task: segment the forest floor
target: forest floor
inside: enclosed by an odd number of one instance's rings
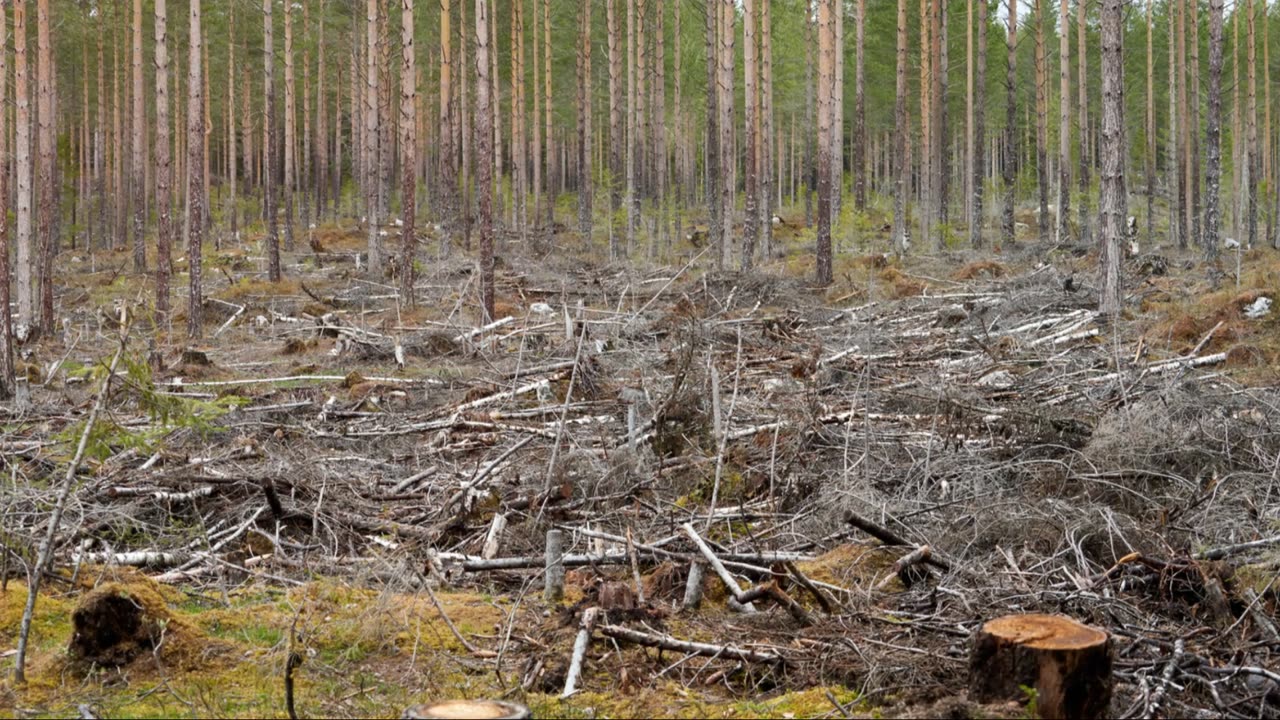
[[[209,251],[205,344],[189,349],[139,315],[62,523],[61,546],[37,607],[27,685],[0,684],[0,706],[24,717],[73,715],[82,704],[101,717],[283,717],[287,659],[297,654],[295,700],[301,716],[395,716],[413,702],[461,697],[523,701],[539,716],[676,717],[1027,716],[1025,703],[977,707],[966,702],[968,637],[984,621],[1008,612],[1061,612],[1110,632],[1116,648],[1114,715],[1280,716],[1280,638],[1274,622],[1280,586],[1280,308],[1253,319],[1249,309],[1280,291],[1280,256],[1263,249],[1223,258],[1221,271],[1165,248],[1126,261],[1127,313],[1110,324],[1097,315],[1091,249],[1020,242],[988,253],[932,252],[901,261],[851,246],[838,254],[834,286],[811,288],[811,236],[794,217],[778,227],[778,252],[755,273],[715,272],[706,249],[679,241],[666,264],[617,264],[573,232],[502,238],[496,323],[480,322],[472,262],[460,251],[422,264],[415,308],[400,304],[393,278],[371,280],[359,265],[365,235],[353,225],[323,225],[287,259],[285,282],[264,283],[261,256],[246,249]],[[147,289],[126,270],[127,253],[65,253],[61,333],[22,350],[30,402],[5,409],[0,449],[10,471],[1,505],[0,671],[9,676],[26,589],[21,581],[48,523],[51,488],[59,485],[119,339],[118,309],[140,314]],[[700,558],[691,531],[732,568],[740,587],[770,590],[745,614],[709,570],[701,608],[682,608],[691,559]],[[570,565],[564,602],[542,599],[545,531],[562,529]],[[561,700],[575,635],[587,608],[604,607],[576,694]],[[712,645],[711,657],[635,645],[624,632]],[[896,560],[927,543],[936,565],[895,566]],[[863,529],[889,529],[907,545],[885,545]],[[125,632],[102,619],[137,615]]]

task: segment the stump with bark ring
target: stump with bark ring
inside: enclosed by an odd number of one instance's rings
[[[439,702],[411,706],[405,710],[401,717],[405,719],[467,719],[490,720],[524,720],[532,717],[528,708],[522,705],[503,701],[481,700],[448,700]]]
[[[1062,616],[1037,614],[1020,614],[990,620],[974,635],[969,667],[969,698],[973,702],[1028,701],[1027,689],[1034,689],[1037,714],[1044,718],[1099,718],[1107,715],[1112,693],[1111,641],[1107,633]]]

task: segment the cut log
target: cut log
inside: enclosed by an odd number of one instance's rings
[[[974,635],[969,668],[969,697],[973,702],[1029,701],[1027,689],[1034,689],[1036,713],[1043,718],[1097,718],[1107,716],[1112,692],[1111,638],[1105,632],[1062,616],[1037,614],[1020,614],[990,620]]]
[[[415,705],[406,709],[400,718],[413,720],[448,719],[521,720],[532,717],[530,710],[525,706],[510,702],[485,700],[448,700],[435,703]]]

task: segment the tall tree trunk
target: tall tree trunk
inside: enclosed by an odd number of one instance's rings
[[[544,138],[545,144],[547,197],[545,205],[545,225],[551,228],[554,224],[555,193],[551,188],[553,183],[552,160],[556,157],[552,131],[552,104],[553,100],[551,60],[552,60],[550,0],[543,0],[542,10],[544,43],[543,48],[543,85]],[[590,40],[588,27],[587,42]],[[591,202],[587,199],[588,207]],[[535,37],[535,49],[537,44]]]
[[[723,215],[723,207],[720,201],[720,185],[728,180],[720,176],[720,94],[717,87],[719,75],[719,27],[720,21],[719,0],[708,0],[705,16],[705,33],[704,52],[706,72],[706,159],[704,164],[706,200],[709,207],[709,231],[717,269],[723,269],[723,254],[720,247],[724,223],[728,221]]]
[[[1201,174],[1200,139],[1201,128],[1200,99],[1199,6],[1199,0],[1189,0],[1190,9],[1189,26],[1190,63],[1189,76],[1189,94],[1190,112],[1188,120],[1190,129],[1189,164],[1189,174],[1190,242],[1194,245],[1201,243]]]
[[[745,212],[742,245],[741,269],[748,272],[753,266],[759,230],[759,183],[758,170],[760,158],[759,127],[759,103],[757,81],[758,70],[757,65],[758,44],[755,28],[757,17],[754,0],[743,0],[744,108],[744,158]]]
[[[238,244],[239,238],[239,215],[237,183],[239,169],[237,159],[237,137],[235,102],[235,15],[233,7],[229,10],[228,29],[228,56],[226,121],[227,125],[227,160],[229,191],[228,214],[230,234],[232,240]],[[249,89],[243,88],[246,95]]]
[[[365,209],[368,238],[367,242],[369,271],[374,278],[381,278],[383,272],[379,231],[380,194],[378,190],[380,177],[378,152],[379,136],[379,87],[377,62],[378,52],[377,24],[378,20],[378,0],[366,0],[365,43],[365,90],[363,140],[363,156]]]
[[[1101,272],[1099,309],[1104,315],[1116,316],[1121,310],[1120,248],[1127,210],[1124,175],[1123,122],[1123,0],[1103,0],[1101,14],[1102,53],[1101,57],[1102,89],[1100,228],[1102,243],[1100,258]]]
[[[805,0],[804,31],[805,65],[804,128],[814,129],[814,48],[816,44],[813,40],[814,20],[814,0]],[[813,222],[812,207],[814,188],[814,140],[811,132],[804,132],[803,180],[802,185],[805,203],[805,223],[808,227]]]
[[[1056,229],[1058,244],[1069,241],[1070,231],[1069,222],[1070,218],[1071,160],[1071,133],[1070,42],[1068,4],[1067,0],[1059,0],[1059,131],[1059,186]],[[1085,133],[1085,126],[1081,125],[1081,139]]]
[[[6,309],[0,313],[0,400],[7,400],[13,397],[16,381],[13,347],[13,333],[11,308],[10,246],[8,229],[9,195],[9,163],[0,160],[0,306]],[[103,130],[105,114],[102,101],[104,94],[102,63],[102,33],[99,28],[99,53],[98,98],[99,136]],[[7,81],[7,51],[0,51],[0,108],[5,108],[8,102]],[[0,158],[8,158],[8,135],[7,110],[0,110]],[[7,48],[8,38],[6,4],[0,4],[0,48]],[[99,159],[97,178],[101,184],[101,163]],[[26,0],[18,0],[14,7],[24,4]],[[100,191],[99,198],[100,208],[103,201]],[[97,148],[101,151],[100,139]]]
[[[271,282],[278,282],[282,275],[278,230],[276,158],[279,152],[275,101],[274,54],[272,0],[263,0],[264,32],[264,89],[265,105],[264,109],[265,155],[262,171],[263,183],[263,202],[267,230],[266,239],[268,267],[268,277]],[[189,135],[187,140],[191,141],[195,136]],[[194,114],[194,110],[189,107],[188,112]],[[196,170],[189,169],[189,173]]]
[[[203,104],[201,7],[201,0],[189,0],[189,12],[187,132],[187,194],[186,228],[189,263],[189,281],[188,336],[196,340],[202,336],[203,302],[202,289],[202,247],[205,224],[204,219],[204,188],[202,174],[204,148],[203,139],[204,133]],[[264,7],[268,23],[270,20],[270,11]],[[270,0],[264,3],[269,8]]]
[[[287,1],[284,5],[284,93],[285,97],[283,127],[283,168],[281,189],[284,203],[284,248],[291,252],[294,247],[294,194],[297,186],[296,119],[296,100],[295,67],[293,51],[293,4]]]
[[[401,67],[400,130],[401,214],[402,223],[401,235],[402,255],[400,273],[400,291],[402,299],[411,307],[415,305],[414,288],[414,252],[416,244],[416,177],[417,165],[415,156],[416,144],[416,75],[414,32],[414,0],[401,0],[401,43],[402,63]]]
[[[1147,149],[1146,156],[1147,214],[1146,224],[1148,247],[1154,244],[1155,211],[1154,207],[1155,191],[1156,139],[1154,79],[1153,33],[1154,29],[1153,14],[1155,0],[1147,0],[1147,76],[1146,97],[1147,101],[1146,116]]]
[[[1035,32],[1036,124],[1036,159],[1039,194],[1038,235],[1039,242],[1046,246],[1050,240],[1049,231],[1048,202],[1050,186],[1048,151],[1048,95],[1045,33],[1046,15],[1046,0],[1035,0],[1036,9]]]
[[[930,124],[933,135],[930,145],[933,156],[930,164],[933,175],[931,183],[934,203],[933,218],[936,224],[933,229],[935,245],[939,249],[945,249],[945,235],[943,229],[948,220],[948,154],[947,103],[946,94],[948,69],[947,64],[947,39],[946,0],[933,0],[931,39],[932,43],[931,108],[933,118]]]
[[[828,140],[832,133],[835,72],[835,5],[838,0],[817,0],[818,8],[818,88],[817,92],[818,114],[818,158],[816,280],[820,286],[829,285],[833,280],[833,266],[831,229],[832,213],[832,146]]]
[[[108,96],[105,72],[106,68],[104,44],[106,32],[104,8],[98,7],[98,23],[95,30],[97,47],[97,91],[96,104],[97,120],[94,132],[94,185],[97,232],[106,242],[99,241],[102,246],[109,247],[113,244],[110,239],[111,231],[107,220],[106,163],[106,134],[108,130]],[[3,148],[6,138],[2,123],[0,123],[0,156],[8,157]],[[7,72],[2,61],[0,61],[0,90],[2,90]],[[7,198],[8,184],[6,176],[5,182],[0,183],[0,194]],[[6,167],[0,170],[0,174],[7,174],[7,162]],[[0,97],[0,105],[4,104],[4,97]]]
[[[1168,139],[1166,145],[1166,180],[1169,198],[1168,206],[1169,222],[1169,231],[1172,239],[1179,243],[1184,242],[1181,238],[1181,205],[1183,169],[1181,159],[1181,137],[1179,132],[1180,114],[1178,102],[1178,93],[1179,81],[1177,43],[1178,35],[1176,22],[1177,10],[1173,3],[1177,0],[1167,0],[1166,11],[1168,22],[1168,91]]]
[[[621,26],[619,14],[616,7],[618,0],[607,0],[606,9],[606,18],[608,37],[609,81],[609,124],[610,160],[609,164],[611,207],[615,213],[621,206],[621,191],[624,175],[623,154],[626,144],[622,116],[622,77]],[[610,253],[611,257],[617,257],[617,234],[611,230],[610,235],[611,242]],[[708,95],[713,95],[713,84],[708,84]],[[610,223],[611,227],[615,224],[611,218]]]
[[[592,226],[591,134],[590,129],[591,110],[590,105],[591,77],[591,3],[583,3],[579,11],[579,27],[577,45],[577,112],[578,218],[579,231],[586,237],[590,237]]]
[[[121,50],[125,40],[120,29],[121,24],[127,22],[119,0],[114,0],[115,21],[112,32],[113,58],[113,92],[112,96],[113,118],[112,186],[111,191],[113,199],[112,205],[113,227],[111,249],[116,249],[128,241],[128,204],[129,194],[125,184],[127,150],[128,146],[124,127],[127,117],[124,107],[127,103],[127,91],[122,95],[122,69]],[[15,46],[18,41],[17,14],[15,9]],[[19,253],[22,253],[22,230],[19,226]],[[21,225],[22,203],[19,199],[19,224]],[[25,90],[18,98],[18,104],[24,103]],[[20,38],[25,47],[26,39],[24,32]],[[22,263],[20,259],[18,273],[22,272]],[[21,307],[22,298],[20,286],[19,303]],[[30,193],[30,179],[28,181],[28,193]],[[27,0],[20,0],[24,6]],[[28,213],[30,207],[28,198]],[[28,238],[30,232],[28,224]]]
[[[1003,238],[1007,244],[1015,241],[1015,187],[1018,152],[1017,146],[1016,107],[1017,82],[1016,77],[1016,56],[1017,4],[1016,0],[1008,0],[1007,13],[1008,30],[1007,35],[1006,102],[1005,143],[1003,169],[1003,181],[1005,190],[1003,224]]]
[[[1177,90],[1178,114],[1181,119],[1178,152],[1179,159],[1178,202],[1179,218],[1178,247],[1185,250],[1189,241],[1192,213],[1191,191],[1190,116],[1188,109],[1188,83],[1186,8],[1188,0],[1177,0]]]
[[[844,148],[844,80],[845,52],[844,33],[845,5],[844,0],[836,0],[833,9],[833,17],[835,40],[833,89],[832,126],[829,141],[832,147],[832,224],[841,215],[843,204],[844,162],[845,153]]]
[[[316,120],[316,131],[314,164],[316,175],[316,213],[317,221],[323,221],[329,201],[329,135],[325,80],[328,73],[325,52],[325,23],[322,19],[318,24],[317,55]],[[326,16],[327,2],[321,1],[320,9],[322,18]],[[334,122],[340,126],[340,118],[335,117]],[[338,152],[336,146],[332,152]]]
[[[18,324],[16,331],[21,341],[34,326],[34,272],[36,258],[33,254],[32,204],[33,172],[31,153],[31,137],[32,123],[28,71],[27,42],[27,0],[14,0],[15,98],[16,102],[15,143],[17,182],[17,205],[16,222],[17,242],[15,275],[17,284]]]
[[[1221,80],[1223,61],[1223,24],[1224,0],[1209,0],[1209,56],[1208,111],[1206,138],[1206,196],[1204,249],[1207,261],[1212,262],[1217,259],[1220,220],[1221,138]]]
[[[919,218],[921,238],[927,241],[932,234],[934,221],[933,178],[932,161],[934,157],[932,152],[933,130],[931,126],[933,115],[931,106],[932,70],[932,27],[931,14],[932,0],[920,0],[920,110],[919,117],[920,127],[919,158]]]
[[[133,6],[132,85],[132,108],[131,173],[133,212],[132,241],[134,273],[146,273],[145,228],[146,215],[145,208],[145,165],[143,139],[145,132],[145,101],[143,89],[143,0],[134,0]],[[41,236],[45,236],[45,229],[42,221]]]
[[[974,0],[966,0],[966,93],[965,97],[966,117],[965,160],[963,180],[965,218],[972,225],[973,220],[972,209],[973,189],[971,185],[974,174],[975,157],[974,114],[975,73],[974,42]]]
[[[1244,205],[1241,199],[1241,188],[1244,171],[1243,167],[1245,159],[1241,103],[1242,87],[1240,80],[1239,65],[1240,44],[1239,21],[1243,9],[1237,4],[1233,10],[1232,67],[1233,74],[1232,85],[1232,185],[1231,189],[1232,203],[1232,237],[1238,240],[1242,235],[1242,209]],[[1149,8],[1155,0],[1148,0]]]
[[[973,161],[970,166],[971,178],[970,232],[972,245],[978,249],[985,245],[983,234],[984,194],[984,179],[986,130],[985,126],[986,108],[988,6],[986,0],[977,0],[978,8],[978,26],[976,84],[976,95],[973,100],[974,108],[973,131]]]
[[[898,0],[897,7],[895,121],[893,157],[896,165],[893,173],[895,182],[893,232],[893,245],[896,255],[903,256],[908,252],[910,242],[909,237],[907,206],[910,183],[911,164],[907,142],[909,131],[906,107],[907,83],[906,79],[907,47],[907,0]]]
[[[1256,48],[1255,19],[1256,15],[1254,0],[1246,0],[1247,22],[1247,46],[1248,106],[1246,115],[1247,137],[1246,187],[1248,196],[1247,219],[1247,245],[1250,249],[1256,246],[1258,230],[1257,223],[1258,145],[1256,97]]]
[[[169,312],[169,287],[171,267],[171,174],[169,108],[167,26],[167,0],[155,0],[155,64],[156,108],[157,112],[155,154],[155,203],[157,210],[157,245],[155,300],[159,326],[167,329]]]
[[[543,192],[543,173],[542,94],[539,90],[542,83],[539,23],[540,19],[539,0],[534,0],[532,29],[533,35],[533,69],[532,76],[533,80],[532,127],[532,145],[530,149],[530,158],[532,165],[532,196],[533,214],[535,226],[541,224]]]
[[[392,106],[394,93],[391,60],[390,25],[390,0],[379,0],[377,58],[379,79],[378,84],[378,118],[378,153],[374,160],[377,170],[377,185],[379,216],[385,220],[390,214],[390,199],[395,166],[395,113]]]
[[[1077,10],[1077,46],[1078,78],[1077,82],[1079,130],[1078,207],[1079,237],[1082,245],[1088,245],[1091,241],[1089,210],[1091,140],[1089,130],[1088,103],[1087,49],[1087,5],[1085,0],[1076,0]],[[1065,207],[1062,211],[1065,216]]]
[[[313,140],[312,129],[313,110],[310,100],[311,96],[310,27],[309,3],[303,3],[303,75],[302,88],[303,92],[302,111],[303,124],[301,150],[301,167],[297,182],[300,191],[301,219],[304,230],[310,235],[311,222],[310,209],[310,200],[314,187],[313,181],[312,144]],[[206,103],[210,100],[206,93]]]
[[[625,233],[625,253],[629,254],[634,246],[635,232],[637,223],[638,199],[636,195],[636,146],[638,142],[637,133],[637,95],[636,0],[626,0],[627,64],[627,95],[625,156],[625,178],[626,186],[624,203],[626,208]],[[717,1],[717,12],[720,5]]]
[[[494,317],[494,267],[493,244],[493,186],[492,179],[494,146],[493,119],[490,96],[491,91],[490,30],[490,20],[487,0],[475,0],[476,68],[476,93],[475,128],[477,159],[477,180],[476,184],[480,254],[480,283],[484,320],[488,321]]]
[[[757,0],[760,19],[758,30],[761,45],[760,56],[761,77],[760,94],[761,138],[761,191],[762,245],[763,255],[767,260],[773,255],[773,222],[776,194],[775,186],[780,185],[781,172],[776,170],[775,145],[773,59],[772,48],[772,17],[771,8],[773,0]]]
[[[718,87],[720,94],[718,103],[720,139],[720,171],[723,179],[720,186],[722,209],[722,236],[717,247],[721,252],[721,267],[729,265],[733,246],[732,237],[734,203],[737,186],[733,179],[736,172],[736,154],[733,150],[734,146],[734,49],[736,6],[735,0],[720,0],[721,15],[718,25],[720,37],[719,74]]]
[[[53,261],[60,243],[57,231],[57,201],[55,183],[56,140],[54,110],[55,104],[54,73],[50,31],[49,0],[37,0],[37,31],[38,67],[37,71],[38,151],[39,169],[38,173],[39,211],[38,220],[40,292],[40,328],[46,334],[52,333],[55,325],[53,294]]]
[[[457,178],[457,152],[453,144],[455,123],[453,97],[453,82],[454,64],[452,47],[451,10],[452,0],[439,0],[440,18],[439,121],[441,129],[438,162],[438,215],[443,227],[443,241],[446,245],[450,242],[456,216]]]

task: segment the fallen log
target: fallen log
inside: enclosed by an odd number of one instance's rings
[[[987,622],[973,637],[969,666],[969,700],[982,703],[1009,701],[1027,702],[1027,687],[1035,690],[1036,713],[1045,718],[1098,718],[1108,716],[1113,684],[1110,637],[1104,632],[1059,615],[1021,614],[1001,617]]]

